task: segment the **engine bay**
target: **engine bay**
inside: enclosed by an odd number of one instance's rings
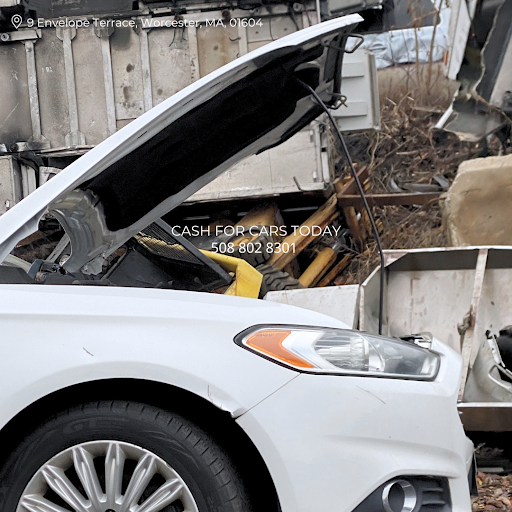
[[[34,241],[26,244],[21,243],[0,269],[0,284],[92,285],[147,288],[156,288],[211,292],[216,291],[222,292],[232,283],[232,276],[204,254],[186,239],[173,233],[171,227],[161,219],[156,221],[133,237],[111,255],[104,259],[103,267],[100,273],[93,275],[83,272],[70,273],[62,267],[71,254],[69,239],[55,219],[47,219],[42,222]]]

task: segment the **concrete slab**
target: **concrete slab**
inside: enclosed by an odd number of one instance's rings
[[[447,232],[450,246],[500,245],[512,245],[512,154],[507,156],[482,158],[463,162],[460,166],[456,177],[452,185],[441,201],[443,212],[443,219]]]

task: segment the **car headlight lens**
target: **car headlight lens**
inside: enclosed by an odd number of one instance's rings
[[[249,329],[235,338],[237,344],[277,363],[302,372],[313,373],[339,374],[422,380],[432,380],[436,377],[441,359],[436,353],[408,342],[350,330],[307,327],[294,327],[280,326],[272,327],[265,326]]]

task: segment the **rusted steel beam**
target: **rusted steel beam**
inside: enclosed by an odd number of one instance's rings
[[[377,194],[366,194],[367,199],[370,206],[401,206],[424,205],[439,199],[441,192],[435,192],[431,193],[399,193]],[[358,207],[362,207],[363,203],[361,197],[358,195],[342,195],[338,194],[338,203],[341,208],[346,208],[351,206]]]

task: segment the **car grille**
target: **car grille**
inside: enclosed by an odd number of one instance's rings
[[[427,479],[422,485],[421,494],[419,497],[421,505],[417,512],[447,512],[451,510],[448,490],[445,485],[444,487],[441,479]]]

